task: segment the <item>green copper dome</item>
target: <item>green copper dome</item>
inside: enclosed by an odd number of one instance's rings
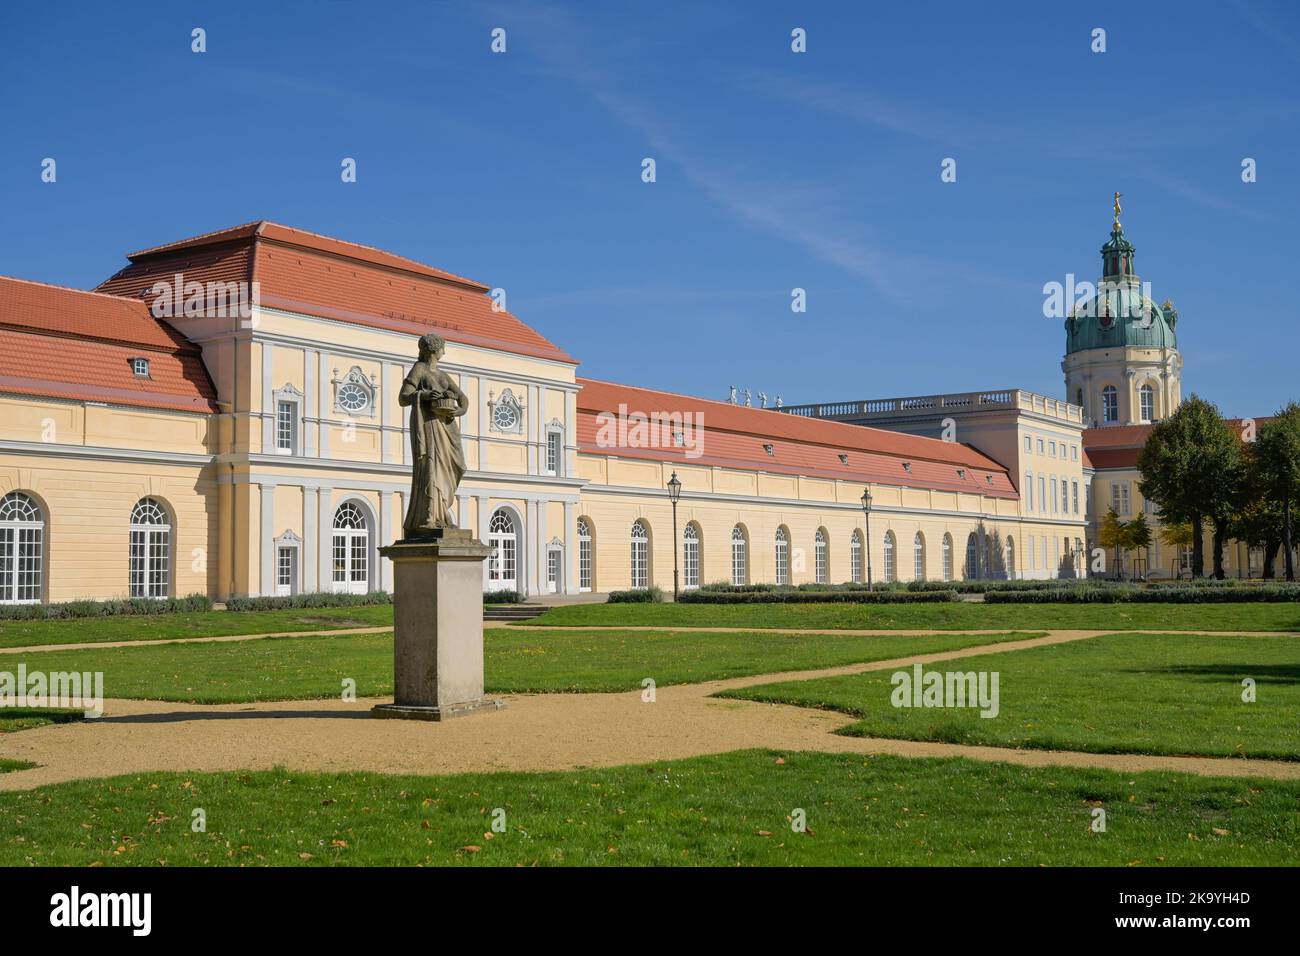
[[[1173,349],[1177,347],[1175,331],[1178,315],[1170,300],[1159,305],[1149,298],[1139,278],[1133,271],[1134,246],[1123,234],[1122,226],[1116,220],[1109,241],[1100,249],[1103,260],[1103,278],[1092,296],[1078,301],[1065,321],[1067,354],[1093,349],[1120,348],[1144,348]]]

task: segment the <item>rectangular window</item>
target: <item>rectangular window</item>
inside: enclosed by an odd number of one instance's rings
[[[1072,509],[1074,514],[1079,514],[1079,489],[1077,481],[1071,481],[1072,499]]]
[[[276,452],[292,454],[296,449],[297,415],[297,402],[281,401],[277,403],[276,418]]]
[[[297,592],[297,549],[293,547],[279,547],[277,553],[276,589],[279,596],[288,596]]]
[[[1078,458],[1078,445],[1071,445],[1071,459],[1077,462]]]
[[[1036,546],[1036,537],[1031,534],[1028,538],[1028,551],[1031,569],[1036,570],[1038,565]]]
[[[1038,484],[1039,508],[1039,512],[1046,512],[1047,502],[1045,478],[1042,475],[1037,478]]]
[[[1027,511],[1032,512],[1034,507],[1033,482],[1033,477],[1031,473],[1026,472],[1025,477],[1025,482],[1024,486],[1026,498]]]
[[[1057,479],[1054,477],[1050,479],[1051,497],[1051,513],[1056,514],[1058,511],[1058,498]]]
[[[562,552],[559,549],[553,548],[548,550],[547,559],[547,589],[549,593],[557,593],[560,574],[560,568]]]
[[[1037,452],[1040,456],[1044,454],[1044,441],[1041,437],[1037,441]]]
[[[1030,436],[1024,436],[1024,450],[1025,454],[1032,454],[1032,440]]]
[[[560,471],[560,464],[562,449],[562,434],[557,431],[550,431],[547,436],[546,461],[546,472],[551,475],[558,475]]]
[[[1056,442],[1052,440],[1049,444],[1049,457],[1056,458]]]

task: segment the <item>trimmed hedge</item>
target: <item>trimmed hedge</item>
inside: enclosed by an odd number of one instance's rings
[[[1205,587],[1200,586],[1145,588],[1125,585],[1108,587],[1062,588],[1034,591],[995,591],[987,593],[985,599],[986,603],[1176,603],[1181,604],[1204,603],[1270,603],[1300,601],[1300,585],[1291,584],[1239,588]]]
[[[483,592],[483,604],[518,604],[524,602],[524,597],[518,590],[504,589],[500,589]]]
[[[664,601],[664,594],[662,589],[656,586],[641,588],[610,592],[607,599],[607,603],[659,603]]]
[[[897,590],[802,590],[791,588],[781,590],[759,591],[736,591],[730,592],[698,589],[682,592],[677,600],[681,603],[720,604],[802,603],[808,604],[821,603],[938,603],[958,600],[955,590],[912,592]]]
[[[963,594],[976,593],[988,593],[1006,591],[1032,591],[1083,586],[1090,587],[1102,586],[1104,582],[1079,579],[974,579],[970,580],[938,581],[913,581],[906,585],[907,591],[953,590]]]
[[[373,606],[392,603],[392,595],[383,591],[375,591],[362,594],[327,592],[312,592],[288,596],[236,597],[229,599],[226,603],[227,610],[237,612],[340,607]]]
[[[212,610],[213,602],[206,595],[193,594],[184,597],[163,599],[125,598],[102,601],[82,600],[61,603],[39,604],[0,605],[0,620],[44,620],[75,619],[118,616],[140,616],[195,612]]]

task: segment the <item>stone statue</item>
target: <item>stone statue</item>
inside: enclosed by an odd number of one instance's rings
[[[752,406],[751,395],[751,391],[748,387],[744,391],[744,404],[747,408]]]
[[[760,408],[766,409],[768,397],[765,391],[758,391],[758,396],[760,403]]]
[[[737,386],[731,384],[729,391],[729,396],[728,400],[732,405],[737,404]]]
[[[469,400],[448,374],[436,366],[445,350],[445,342],[440,336],[430,333],[419,338],[419,356],[403,383],[398,398],[400,406],[410,406],[410,430],[414,465],[411,491],[403,526],[405,542],[438,537],[444,530],[458,528],[450,514],[457,488],[466,470],[466,463],[456,418],[466,414]]]

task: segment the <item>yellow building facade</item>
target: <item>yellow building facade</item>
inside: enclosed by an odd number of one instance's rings
[[[406,416],[396,399],[420,334],[436,332],[448,341],[442,364],[470,399],[461,425],[468,470],[458,491],[455,519],[495,549],[484,570],[484,587],[543,595],[673,584],[674,558],[684,588],[714,581],[789,583],[1073,575],[1087,522],[1081,409],[1014,389],[985,418],[964,417],[955,437],[824,420],[579,378],[576,360],[502,308],[488,286],[388,253],[263,221],[131,254],[128,265],[92,293],[3,278],[0,287],[0,600],[57,602],[82,598],[261,595],[391,589],[391,567],[377,549],[399,537],[411,473]],[[664,422],[655,442],[637,434],[638,416]],[[675,517],[665,487],[675,473],[683,486]]]

